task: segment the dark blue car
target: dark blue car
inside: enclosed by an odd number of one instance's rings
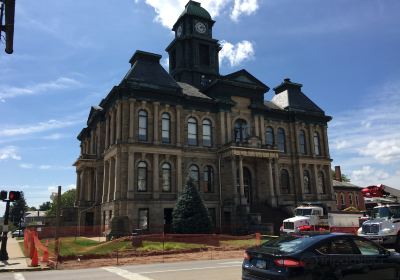
[[[331,234],[303,235],[283,236],[266,242],[260,246],[250,248],[245,251],[242,269],[242,280],[265,279],[271,280],[280,279],[296,279],[325,280],[343,279],[350,280],[390,280],[399,279],[400,271],[400,255],[389,251],[369,240],[364,238],[348,234]]]

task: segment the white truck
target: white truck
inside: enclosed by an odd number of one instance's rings
[[[384,204],[376,206],[372,209],[371,218],[370,220],[365,221],[359,229],[357,233],[360,236],[367,238],[387,247],[393,248],[398,252],[400,252],[400,203],[394,203],[392,204]]]
[[[326,209],[322,206],[314,205],[305,205],[295,208],[295,216],[284,220],[280,231],[287,234],[306,231],[326,231],[335,232],[356,233],[360,225],[360,219],[364,214],[360,212],[335,212],[327,213]]]

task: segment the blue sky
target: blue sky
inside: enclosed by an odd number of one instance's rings
[[[334,119],[329,124],[330,149],[334,165],[341,165],[343,173],[347,174],[355,184],[362,186],[379,183],[400,188],[400,120],[398,113],[400,106],[400,0],[341,0],[331,1],[309,0],[210,0],[201,2],[211,13],[216,21],[213,35],[225,46],[221,53],[221,73],[226,74],[244,68],[272,88],[276,86],[286,77],[303,84],[303,91]],[[130,56],[138,49],[162,54],[164,64],[167,56],[164,50],[173,37],[170,27],[183,9],[186,1],[176,0],[121,0],[115,1],[17,0],[14,54],[8,55],[0,50],[0,187],[4,189],[22,189],[29,204],[36,206],[47,200],[58,184],[65,189],[76,187],[75,169],[71,166],[79,154],[79,143],[75,137],[85,125],[91,104],[96,105],[119,82],[128,70]],[[273,92],[266,93],[266,99],[271,99]]]

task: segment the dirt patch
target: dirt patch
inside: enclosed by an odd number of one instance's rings
[[[242,258],[243,254],[243,250],[231,250],[227,251],[211,250],[206,251],[186,253],[170,254],[162,255],[146,256],[122,257],[118,256],[118,261],[116,254],[112,257],[97,259],[73,260],[69,260],[65,261],[58,265],[58,269],[67,269],[90,268],[109,266],[136,264],[147,264],[169,262],[175,262],[197,260],[229,259],[232,258]]]

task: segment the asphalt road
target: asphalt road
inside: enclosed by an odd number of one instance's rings
[[[118,266],[111,266],[92,269],[40,271],[34,272],[0,273],[0,280],[76,280],[80,279],[91,280],[169,280],[174,280],[178,279],[191,280],[204,280],[208,279],[223,280],[239,280],[241,277],[241,266],[242,260],[238,259],[230,259],[226,260],[198,261],[156,264],[144,265]]]

